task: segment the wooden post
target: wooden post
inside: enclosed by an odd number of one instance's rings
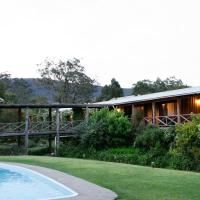
[[[29,142],[28,144],[29,137],[28,133],[29,127],[29,113],[28,108],[26,108],[26,112],[25,125],[25,154],[28,155],[28,148]]]
[[[156,126],[156,103],[154,102],[152,102],[152,122],[153,126]]]
[[[89,117],[89,109],[87,105],[86,107],[85,116],[85,120],[88,121]]]
[[[21,108],[18,108],[18,122],[21,122],[22,116]]]
[[[180,123],[181,123],[181,115],[180,117],[181,113],[181,98],[177,98],[177,122]]]
[[[18,124],[20,125],[22,118],[21,108],[18,108]],[[21,146],[21,136],[17,136],[17,141],[18,147]],[[20,132],[21,131],[19,127],[18,131]]]
[[[56,130],[55,145],[55,156],[59,155],[58,154],[58,151],[60,139],[60,121],[59,108],[56,108]]]
[[[52,131],[52,110],[53,109],[49,108],[49,118],[48,116],[49,120],[48,118],[49,124],[49,131]],[[49,153],[51,153],[52,147],[52,138],[50,133],[48,138],[49,146]]]
[[[136,119],[135,116],[136,118],[135,105],[133,104],[132,103],[132,107],[131,120],[134,125]]]

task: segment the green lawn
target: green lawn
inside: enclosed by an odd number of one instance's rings
[[[0,157],[0,161],[9,161],[37,165],[51,168],[66,172],[75,176],[80,177],[89,181],[110,189],[114,191],[119,195],[119,199],[128,200],[200,200],[200,174],[197,173],[180,171],[154,168],[137,166],[125,164],[106,162],[86,160],[65,158],[47,157],[25,156],[15,156],[11,157],[5,156],[4,157]]]

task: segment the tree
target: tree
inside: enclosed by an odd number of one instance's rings
[[[152,93],[166,91],[171,90],[180,89],[188,87],[187,85],[182,82],[182,80],[178,79],[177,79],[174,77],[170,77],[163,80],[162,80],[159,78],[156,79],[156,81],[145,80],[139,81],[135,84],[133,84],[133,95],[140,95]]]
[[[97,99],[97,101],[103,101],[110,100],[110,99],[123,96],[123,90],[120,85],[118,81],[117,82],[115,78],[114,77],[111,81],[111,84],[110,85],[106,85],[102,88],[101,93],[101,94]]]
[[[85,68],[80,64],[80,60],[75,58],[74,59],[65,61],[59,60],[61,61],[56,62],[52,60],[48,59],[45,59],[44,62],[39,65],[39,70],[38,70],[42,78],[42,83],[49,88],[53,89],[55,91],[55,95],[54,96],[56,101],[60,103],[80,103],[89,102],[91,99],[93,92],[95,88],[94,85],[96,81],[92,79],[85,74]]]
[[[0,98],[1,98],[5,99],[6,93],[6,91],[9,85],[10,81],[10,74],[9,74],[5,72],[1,72],[0,75]]]
[[[123,90],[120,85],[118,81],[115,81],[117,80],[113,78],[111,81],[110,90],[112,98],[119,97],[123,96]]]
[[[152,81],[148,80],[141,80],[143,81],[139,81],[135,84],[133,84],[134,88],[133,86],[133,95],[141,95],[155,92],[154,87]]]
[[[47,98],[44,96],[34,96],[31,101],[31,103],[36,104],[47,104],[48,102]]]
[[[9,93],[11,93],[15,94],[16,98],[14,98],[14,95],[13,97],[13,102],[10,103],[20,103],[18,104],[30,103],[32,98],[33,98],[33,94],[32,90],[28,84],[24,79],[20,79],[16,78],[14,79],[12,79],[10,84]],[[14,100],[15,99],[15,102]]]
[[[30,103],[31,99],[33,96],[32,90],[30,88],[27,82],[23,79],[17,79],[19,78],[12,79],[10,74],[6,73],[7,72],[3,72],[1,73],[0,74],[0,98],[2,98],[4,99],[6,103]]]

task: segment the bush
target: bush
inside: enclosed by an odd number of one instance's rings
[[[79,133],[81,146],[82,145],[87,148],[101,149],[109,147],[124,146],[132,143],[132,137],[131,133],[132,127],[131,123],[126,116],[125,117],[123,113],[118,112],[114,110],[110,111],[106,108],[105,108],[95,112],[89,117],[88,121],[81,124],[74,130],[78,133]]]
[[[25,152],[25,148],[21,146],[19,148],[17,145],[13,145],[14,144],[10,145],[0,145],[0,155],[23,155]],[[48,147],[31,147],[33,148],[29,148],[29,155],[45,155],[49,153],[49,151]]]
[[[169,156],[168,163],[168,167],[173,169],[186,170],[192,170],[192,166],[190,160],[182,155],[183,154],[179,153],[175,150],[170,150],[168,154]]]
[[[145,150],[145,151],[154,150],[155,152],[157,151],[160,155],[160,153],[168,151],[171,145],[173,145],[175,136],[175,132],[173,128],[164,129],[160,128],[156,128],[151,126],[144,128],[137,136],[135,140],[135,147],[141,148]]]
[[[118,130],[124,130],[120,128],[116,131],[118,124],[112,121],[112,116],[110,121],[110,114],[107,115],[108,110],[104,110],[99,113],[94,113],[87,123],[89,124],[80,124],[79,128],[80,130],[79,143],[77,139],[71,141],[71,143],[68,142],[67,145],[61,147],[60,152],[61,157],[62,156],[91,159],[116,162],[120,162],[132,164],[146,165],[156,167],[164,167],[182,170],[189,170],[200,171],[200,117],[196,116],[193,116],[192,121],[184,124],[169,128],[156,128],[151,126],[143,128],[138,128],[134,145],[134,147],[120,147],[116,145],[127,144],[127,136],[131,136],[131,142],[133,139],[132,135],[128,132],[122,132]],[[116,113],[119,124],[120,122],[120,117],[118,117],[118,113]],[[112,142],[116,140],[116,143]],[[109,148],[114,147],[116,148]]]
[[[89,158],[91,154],[92,155],[95,151],[96,153],[96,150],[91,148],[92,149],[87,149],[80,145],[75,145],[74,142],[69,141],[69,142],[66,143],[61,145],[58,150],[59,156],[64,157],[81,158]]]
[[[200,117],[193,117],[192,122],[189,122],[182,125],[177,125],[176,128],[177,137],[176,138],[176,150],[186,156],[195,159],[200,159],[200,132],[198,128],[198,126],[200,123]]]
[[[59,148],[59,155],[62,157],[82,158],[85,159],[92,159],[106,161],[119,162],[124,163],[135,164],[139,164],[138,162],[139,154],[140,156],[139,151],[138,149],[130,148],[114,148],[110,149],[102,150],[97,151],[97,150],[93,148],[87,149],[82,146],[75,146],[70,143],[63,145]]]
[[[61,146],[59,150],[59,155],[63,157],[79,158],[86,159],[91,159],[105,161],[115,162],[131,164],[135,164],[152,166],[152,162],[154,163],[154,167],[164,167],[168,166],[167,160],[168,161],[169,160],[168,156],[159,156],[155,157],[153,152],[144,152],[137,148],[129,147],[112,148],[103,150],[88,149],[86,149],[81,146],[75,146],[71,143],[67,143],[69,144],[63,145]]]
[[[83,109],[81,108],[73,108],[73,120],[84,120],[85,118],[85,114]]]
[[[19,147],[16,145],[0,145],[0,155],[19,155],[24,154],[25,151],[23,147]]]
[[[171,163],[171,165],[175,165],[177,168],[195,170],[199,170],[200,168],[199,164],[200,160],[200,132],[199,128],[200,122],[200,117],[198,116],[193,116],[191,122],[188,122],[184,124],[177,125],[175,129],[176,133],[175,147],[171,150],[170,154],[171,154],[173,159],[173,163]]]
[[[29,148],[29,155],[47,155],[49,152],[49,148],[47,147],[31,147],[33,148]]]

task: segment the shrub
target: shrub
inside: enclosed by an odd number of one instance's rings
[[[33,148],[29,148],[29,155],[45,155],[49,153],[49,148],[47,147],[31,147]]]
[[[155,152],[157,148],[158,153],[164,151],[164,152],[168,151],[171,145],[173,144],[175,136],[175,133],[173,128],[163,129],[150,126],[145,128],[137,135],[137,136],[135,140],[135,147],[141,148],[147,151],[154,149]]]
[[[25,152],[25,148],[22,146],[18,147],[17,145],[12,144],[10,145],[0,145],[0,155],[23,155]],[[45,155],[49,153],[49,148],[47,147],[32,147],[30,148],[29,149],[29,155]]]
[[[73,120],[83,120],[85,117],[84,110],[81,108],[73,108]]]
[[[89,149],[87,149],[80,145],[75,145],[74,142],[69,141],[69,142],[65,143],[67,144],[62,144],[59,148],[59,156],[64,157],[81,158],[90,158],[90,154],[91,155],[95,152],[97,151],[91,148]]]
[[[126,139],[131,135],[131,142],[133,138],[131,132],[123,132],[122,134],[119,128],[115,133],[115,129],[118,125],[111,120],[107,114],[108,110],[104,110],[91,116],[87,124],[85,123],[79,125],[80,134],[78,143],[76,138],[70,145],[69,143],[61,148],[60,155],[62,156],[92,159],[133,164],[146,165],[156,167],[166,167],[175,169],[200,171],[200,117],[196,116],[193,117],[191,122],[169,128],[156,128],[151,126],[144,128],[140,128],[136,135],[134,147],[117,147],[123,143],[127,144]],[[120,123],[120,117],[117,117],[119,123]],[[116,143],[112,142],[116,140]],[[115,114],[118,116],[118,113]],[[109,148],[114,147],[116,148]]]
[[[124,163],[135,164],[139,164],[138,159],[140,154],[138,149],[135,149],[131,147],[121,148],[113,148],[104,150],[100,150],[98,151],[93,148],[87,149],[82,146],[74,146],[73,144],[69,143],[68,144],[62,145],[59,149],[59,155],[63,157],[81,158],[86,159],[92,159],[106,161],[119,162]]]
[[[188,166],[187,167],[191,169],[197,169],[198,164],[199,166],[200,158],[200,129],[199,131],[200,117],[198,116],[193,116],[191,122],[188,122],[184,124],[177,125],[176,128],[176,144],[174,150],[174,152],[176,152],[175,156],[180,156],[189,163],[191,164]]]
[[[118,112],[114,110],[110,111],[106,108],[104,108],[99,111],[95,111],[89,118],[87,122],[82,123],[75,131],[80,134],[80,143],[85,147],[89,148],[100,149],[108,147],[124,146],[133,142],[132,140],[131,133],[132,127],[131,123],[126,116],[125,117],[123,113]]]
[[[0,145],[0,155],[17,155],[24,154],[25,151],[23,147],[19,147],[16,145]]]
[[[189,159],[185,157],[180,153],[179,154],[176,150],[172,149],[171,149],[168,154],[169,156],[168,163],[168,167],[170,168],[182,170],[192,170],[192,165]]]
[[[176,147],[177,151],[178,151],[186,155],[190,156],[194,155],[195,151],[194,150],[193,152],[194,148],[199,148],[200,140],[200,133],[198,130],[196,125],[193,124],[195,123],[188,123],[186,124],[177,126],[176,129],[177,134],[176,141]]]
[[[37,146],[37,144],[33,139],[29,139],[29,148],[31,148]]]
[[[96,150],[92,148],[88,149],[84,148],[81,146],[75,146],[71,143],[67,143],[69,144],[62,145],[59,150],[59,155],[63,157],[70,157],[75,158],[90,159],[106,161],[124,163],[131,164],[135,164],[146,165],[151,166],[153,161],[155,167],[164,167],[168,166],[168,162],[169,158],[166,156],[160,156],[154,157],[154,152],[148,151],[149,152],[144,152],[137,148],[129,147],[112,148],[103,150]]]

